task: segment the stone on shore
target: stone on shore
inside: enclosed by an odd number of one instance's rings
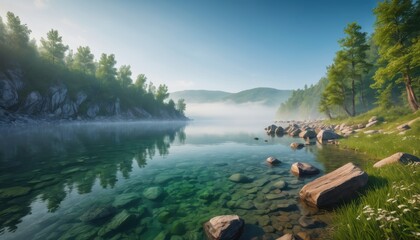
[[[282,162],[274,157],[271,156],[266,159],[266,160],[269,164],[274,165],[280,164]]]
[[[399,152],[392,155],[377,162],[373,165],[373,167],[378,168],[388,164],[397,163],[399,162],[405,164],[416,162],[419,162],[420,160],[418,157],[407,153]]]
[[[204,230],[209,240],[234,240],[239,239],[243,231],[244,225],[244,220],[237,215],[223,215],[214,217],[204,224]]]
[[[275,134],[278,135],[283,135],[284,133],[284,129],[280,126],[278,126],[275,131]]]
[[[307,139],[305,138],[311,138],[309,139],[316,138],[317,135],[315,131],[310,129],[309,129],[307,130],[306,130],[300,133],[299,136],[299,137],[303,138]]]
[[[348,200],[357,195],[358,190],[366,185],[368,180],[368,175],[363,170],[351,163],[348,163],[343,166],[325,175],[318,178],[304,186],[299,193],[300,198],[307,204],[310,206],[322,208],[323,207],[331,207],[344,200]]]
[[[317,140],[320,142],[331,140],[338,139],[340,138],[340,135],[339,135],[334,132],[330,130],[321,130],[317,135]]]
[[[405,131],[411,128],[408,124],[403,124],[399,126],[398,125],[397,130],[401,131]]]
[[[299,176],[305,176],[318,174],[321,171],[315,167],[309,164],[300,162],[296,162],[298,163],[294,163],[291,167],[291,172],[296,175]]]
[[[376,120],[371,122],[368,123],[368,125],[367,123],[365,127],[367,128],[372,126],[378,123],[378,121]]]

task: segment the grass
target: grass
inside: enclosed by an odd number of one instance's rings
[[[367,169],[370,173],[370,178],[367,188],[361,197],[354,201],[337,209],[334,216],[333,233],[332,239],[420,239],[420,185],[418,181],[420,177],[419,165],[412,164],[408,166],[400,165],[392,165],[384,167],[380,169]]]
[[[340,124],[355,125],[361,123],[366,124],[372,116],[377,116],[380,121],[375,125],[359,132],[346,139],[340,140],[340,147],[352,149],[366,154],[371,159],[364,170],[369,174],[369,181],[361,196],[352,202],[342,206],[335,210],[335,215],[332,227],[332,239],[420,239],[420,184],[418,180],[420,176],[420,164],[403,165],[399,164],[394,164],[378,169],[372,167],[373,163],[380,159],[387,157],[397,152],[404,152],[420,156],[420,111],[408,114],[406,110],[399,108],[393,108],[388,110],[375,109],[357,117],[328,121],[327,124]],[[419,119],[411,124],[411,128],[402,134],[397,130],[397,126],[408,122],[414,119]],[[380,130],[380,133],[370,135],[362,133],[367,130]]]

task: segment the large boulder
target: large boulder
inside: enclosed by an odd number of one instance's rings
[[[331,140],[338,139],[340,138],[340,135],[339,135],[334,132],[330,130],[321,130],[317,135],[317,140],[320,142]]]
[[[280,126],[278,126],[275,131],[275,134],[278,135],[283,135],[284,133],[284,129]]]
[[[223,215],[214,217],[204,224],[204,230],[209,240],[234,240],[239,239],[243,231],[244,225],[244,220],[237,215]]]
[[[300,149],[304,147],[305,145],[302,143],[300,143],[294,142],[290,144],[290,147],[293,149]]]
[[[266,128],[264,129],[266,129],[266,133],[269,134],[274,134],[277,128],[277,126],[273,124],[271,125]]]
[[[163,194],[164,192],[162,188],[160,187],[152,187],[145,189],[143,192],[143,196],[147,199],[152,200],[156,200],[160,198]]]
[[[350,199],[357,195],[358,190],[366,185],[368,180],[368,175],[363,170],[351,163],[348,163],[343,166],[323,176],[318,178],[304,186],[299,193],[300,199],[310,206],[322,208],[323,207],[330,207],[335,205],[341,201]]]
[[[379,168],[385,165],[395,163],[401,163],[406,164],[414,162],[419,162],[420,160],[419,158],[413,155],[407,153],[399,152],[392,155],[377,162],[373,165],[375,168]]]
[[[307,163],[298,162],[291,165],[291,172],[296,175],[299,176],[305,176],[318,174],[321,171],[315,167]]]
[[[309,130],[306,130],[300,133],[299,136],[299,137],[307,139],[305,138],[316,138],[317,135],[315,131],[311,129],[307,129]]]
[[[60,85],[53,86],[49,88],[50,96],[51,112],[55,112],[61,105],[65,100],[67,95],[68,90],[66,86],[62,84]]]
[[[288,134],[293,137],[298,137],[301,132],[301,130],[299,129],[295,129]]]

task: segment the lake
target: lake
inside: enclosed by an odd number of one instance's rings
[[[288,147],[292,141],[303,142],[300,138],[266,136],[264,129],[271,122],[217,121],[194,121],[190,122],[175,122],[85,123],[16,127],[2,127],[0,143],[0,239],[201,239],[205,239],[202,224],[217,215],[236,214],[245,220],[246,226],[241,239],[274,239],[286,233],[303,231],[321,240],[330,222],[330,213],[307,208],[300,203],[297,196],[301,187],[322,174],[332,171],[348,162],[361,163],[363,157],[350,151],[339,150],[336,146],[315,144],[296,151]],[[290,165],[298,161],[309,163],[321,169],[321,174],[310,178],[298,178],[290,173]],[[319,222],[316,226],[305,228],[299,224],[299,218],[304,215],[310,215]],[[230,182],[229,177],[236,173],[240,173],[253,180],[247,183]],[[266,164],[265,159],[271,155],[282,161],[280,165],[273,167]]]

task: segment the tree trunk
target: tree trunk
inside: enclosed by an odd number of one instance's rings
[[[352,82],[351,86],[352,85],[351,89],[352,93],[352,109],[351,116],[355,116],[356,115],[355,104],[355,82],[353,77]]]
[[[361,98],[360,100],[364,110],[368,109],[367,108],[364,94],[364,85],[363,78],[361,75],[360,80],[360,90]]]
[[[405,83],[407,94],[407,99],[411,109],[413,110],[413,112],[417,111],[419,108],[419,104],[416,97],[415,93],[412,87],[412,81],[410,75],[407,73],[404,74],[405,81],[406,79]]]

